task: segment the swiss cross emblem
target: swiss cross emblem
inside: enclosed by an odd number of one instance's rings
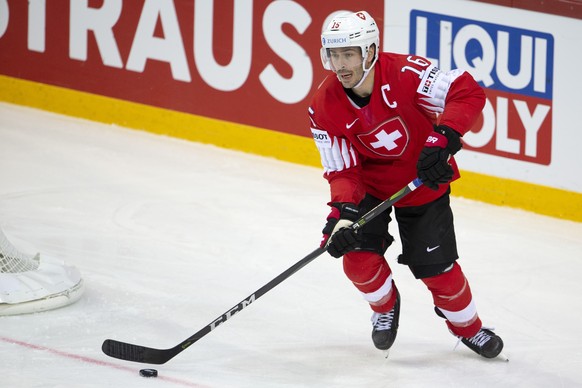
[[[382,123],[370,132],[363,134],[357,135],[362,144],[372,152],[377,155],[387,157],[397,157],[403,154],[409,141],[409,134],[407,129],[400,118],[396,117]]]

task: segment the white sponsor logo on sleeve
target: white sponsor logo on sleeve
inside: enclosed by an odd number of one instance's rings
[[[331,139],[329,135],[326,131],[311,128],[312,133],[315,141],[318,147],[323,148],[331,148]]]
[[[437,90],[436,86],[439,77],[442,73],[438,68],[434,66],[430,66],[429,68],[425,70],[419,86],[417,90],[418,93],[430,97],[434,97]]]

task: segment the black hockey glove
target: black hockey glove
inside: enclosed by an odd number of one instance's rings
[[[460,138],[461,135],[454,130],[446,126],[442,126],[435,127],[434,131],[430,134],[420,155],[417,164],[417,172],[418,176],[426,186],[433,190],[438,190],[440,184],[448,183],[452,178],[454,173],[452,166],[448,163],[450,156],[455,154],[463,147]]]
[[[361,241],[361,236],[355,231],[348,227],[359,218],[359,209],[354,203],[333,203],[331,211],[327,218],[327,223],[322,231],[323,235],[320,247],[325,247],[329,254],[334,257],[338,258],[358,247]]]

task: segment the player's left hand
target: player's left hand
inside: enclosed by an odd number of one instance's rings
[[[438,190],[439,184],[443,184],[448,182],[452,179],[454,172],[452,167],[448,162],[449,158],[461,149],[462,145],[459,133],[449,127],[440,125],[429,136],[421,153],[417,163],[417,172],[418,176],[426,186],[433,190]]]

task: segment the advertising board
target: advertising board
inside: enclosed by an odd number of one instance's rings
[[[359,1],[355,9],[353,1],[314,2],[307,0],[133,0],[0,0],[0,100],[250,152],[319,167],[319,157],[312,140],[306,113],[311,95],[328,73],[322,68],[319,54],[321,30],[331,15],[341,10],[367,10],[374,16],[382,31],[382,50],[425,56],[444,70],[461,68],[471,73],[484,89],[488,100],[479,121],[464,137],[465,149],[456,156],[465,178],[456,183],[455,194],[582,221],[582,182],[579,178],[576,142],[578,93],[582,87],[576,64],[582,60],[578,39],[582,34],[581,20],[464,0]]]
[[[444,70],[459,68],[469,71],[485,90],[487,102],[479,121],[463,138],[465,149],[457,158],[463,168],[470,171],[582,193],[582,182],[569,178],[576,174],[576,163],[568,157],[576,154],[575,143],[570,140],[576,135],[572,127],[576,86],[580,81],[576,74],[576,63],[582,59],[582,51],[572,49],[577,46],[576,37],[582,35],[582,24],[579,20],[515,9],[489,6],[476,2],[457,0],[444,0],[437,2],[413,0],[405,2],[386,1],[384,50],[414,53],[428,58]]]

